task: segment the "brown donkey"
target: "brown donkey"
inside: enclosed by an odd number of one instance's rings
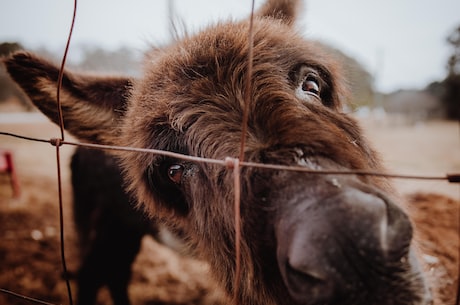
[[[419,305],[432,303],[412,246],[412,229],[408,218],[398,206],[387,180],[370,176],[316,175],[290,171],[243,167],[241,171],[241,275],[238,284],[238,304],[294,304]],[[142,79],[96,77],[65,72],[61,97],[66,129],[84,141],[140,148],[150,148],[221,160],[239,155],[245,92],[244,81],[248,72],[248,41],[249,21],[223,22],[163,48],[151,50]],[[362,135],[357,122],[341,112],[346,95],[337,65],[319,48],[296,33],[293,24],[300,0],[268,0],[255,14],[253,28],[253,60],[248,123],[244,156],[247,161],[328,170],[382,170],[377,156]],[[183,231],[196,255],[210,264],[213,274],[232,297],[235,290],[236,263],[234,209],[234,188],[232,172],[220,165],[189,161],[147,153],[122,152],[118,155],[128,187],[142,207],[169,226]],[[8,71],[29,95],[36,105],[55,122],[59,122],[56,110],[56,84],[58,68],[28,53],[18,53],[5,61]]]
[[[73,215],[79,243],[80,264],[78,270],[74,275],[78,286],[77,300],[79,305],[95,305],[100,288],[107,287],[113,300],[114,305],[129,305],[128,286],[131,276],[132,265],[141,247],[141,240],[147,233],[159,241],[159,229],[156,222],[151,219],[140,209],[135,209],[132,204],[133,200],[123,189],[122,174],[115,158],[107,154],[103,151],[78,147],[72,157],[71,168],[71,179],[73,191]]]

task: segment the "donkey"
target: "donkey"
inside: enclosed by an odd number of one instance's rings
[[[122,176],[121,171],[114,157],[107,154],[103,151],[78,147],[72,157],[71,164],[71,179],[73,191],[73,216],[77,233],[81,260],[79,269],[75,275],[78,286],[78,293],[77,298],[78,304],[85,305],[96,304],[98,290],[103,286],[107,285],[115,305],[129,305],[128,286],[131,275],[131,266],[140,249],[142,238],[146,235],[150,235],[158,240],[159,229],[156,221],[150,220],[142,210],[136,209],[131,204],[132,200],[123,188]]]
[[[218,160],[239,156],[242,133],[245,129],[244,160],[257,163],[298,166],[314,170],[383,170],[379,157],[364,137],[356,121],[341,111],[348,97],[338,64],[316,44],[303,38],[293,27],[301,2],[294,0],[268,0],[253,14],[252,39],[248,39],[250,24],[248,20],[222,22],[149,53],[142,79],[92,76],[65,71],[61,96],[66,129],[82,141],[139,148],[156,149]],[[196,255],[210,264],[213,275],[227,292],[231,301],[243,304],[288,304],[419,305],[431,303],[430,293],[420,269],[412,240],[412,226],[407,216],[398,205],[398,201],[387,178],[373,176],[329,174],[323,175],[247,166],[240,168],[240,274],[237,270],[233,172],[225,166],[147,152],[121,152],[116,153],[123,170],[127,187],[141,207],[170,227],[182,230]],[[56,95],[57,67],[29,53],[17,53],[5,61],[7,69],[42,112],[57,124]],[[249,41],[252,41],[253,55],[250,86],[244,86],[249,71]],[[242,127],[245,106],[248,110],[247,130]]]
[[[131,276],[132,265],[140,250],[142,238],[147,235],[183,255],[186,250],[183,243],[181,232],[172,232],[168,231],[156,221],[148,217],[143,210],[135,208],[132,197],[124,191],[121,170],[114,157],[100,150],[78,147],[71,158],[71,180],[73,191],[73,215],[78,239],[78,243],[81,260],[80,265],[76,273],[67,274],[76,278],[78,289],[77,300],[79,305],[87,305],[96,304],[97,294],[101,287],[107,286],[115,305],[129,305],[128,286]]]

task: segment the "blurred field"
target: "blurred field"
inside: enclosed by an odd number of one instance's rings
[[[361,119],[361,124],[369,140],[380,154],[389,172],[408,174],[442,176],[448,173],[460,173],[460,123],[453,121],[431,121],[409,124],[400,119],[394,119],[390,118],[382,120]],[[403,195],[417,191],[433,192],[460,199],[460,185],[441,182],[395,179],[394,184]]]
[[[20,181],[22,193],[20,199],[12,199],[8,179],[0,174],[0,287],[57,304],[67,304],[65,283],[61,278],[57,197],[56,158],[55,148],[48,144],[31,142],[0,135],[0,148],[13,151]],[[458,229],[460,189],[458,185],[450,185],[446,182],[399,180],[394,181],[397,190],[403,195],[412,199],[408,205],[417,228],[417,237],[423,241],[421,245],[427,268],[437,286],[436,291],[440,293],[437,304],[453,304],[458,266]],[[389,171],[406,174],[443,175],[448,172],[460,172],[460,146],[459,125],[454,122],[437,121],[414,125],[410,125],[396,121],[374,121],[367,119],[361,121],[368,137],[381,154]],[[179,255],[145,237],[141,253],[134,266],[134,274],[130,292],[134,304],[222,304],[222,294],[207,275],[208,270],[206,264]],[[39,115],[13,118],[13,114],[0,114],[0,131],[47,139],[59,136],[59,129]],[[78,264],[71,214],[71,191],[69,183],[69,160],[74,148],[65,146],[60,148],[61,156],[65,218],[66,252],[69,268],[74,271]],[[0,304],[24,304],[24,301],[0,293]],[[410,197],[414,192],[434,193],[451,197],[433,196]],[[107,291],[100,295],[100,304],[107,304]],[[24,121],[19,124],[12,121]]]

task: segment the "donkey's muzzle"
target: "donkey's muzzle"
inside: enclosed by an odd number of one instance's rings
[[[408,256],[412,234],[411,225],[406,215],[390,201],[377,194],[352,187],[342,187],[341,190],[323,198],[311,196],[298,197],[290,202],[288,210],[278,222],[276,232],[278,244],[277,259],[283,280],[292,298],[299,304],[339,304],[355,295],[366,295],[365,290],[374,293],[383,292],[390,293],[392,283],[397,278],[397,274],[408,268]]]

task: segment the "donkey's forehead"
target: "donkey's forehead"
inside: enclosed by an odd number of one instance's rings
[[[155,51],[149,58],[151,62],[147,72],[147,77],[162,78],[169,78],[175,81],[180,78],[185,81],[201,77],[208,77],[218,73],[232,73],[245,72],[247,67],[249,48],[249,21],[235,23],[231,22],[218,24],[194,35],[183,39],[170,46],[163,49],[159,52]],[[273,73],[273,66],[277,67],[276,71],[285,72],[300,63],[307,63],[327,69],[328,63],[321,54],[323,53],[315,43],[305,40],[291,27],[281,22],[268,18],[255,18],[253,31],[254,43],[253,57],[255,67],[261,69],[263,67]]]
[[[236,23],[222,23],[182,40],[151,55],[145,76],[135,87],[127,120],[127,126],[139,125],[140,127],[151,126],[153,134],[166,132],[160,126],[167,127],[181,134],[187,131],[209,129],[210,124],[215,123],[214,129],[233,137],[235,131],[240,130],[245,91],[245,82],[248,70],[249,36],[249,25],[247,21]],[[306,124],[306,118],[311,117],[311,125],[320,120],[334,121],[329,117],[336,115],[326,109],[318,109],[310,110],[305,107],[299,107],[295,91],[295,85],[290,79],[290,73],[301,64],[313,66],[324,72],[327,78],[329,99],[338,100],[336,76],[333,63],[325,59],[324,53],[317,45],[306,40],[291,27],[271,18],[255,18],[254,23],[253,75],[252,96],[251,101],[254,106],[249,109],[254,127],[265,125],[268,118],[273,118],[271,134],[276,134],[280,126],[276,123],[280,118],[276,116],[276,109],[283,113],[289,111]],[[210,139],[202,132],[199,137],[191,136],[198,143],[204,143]],[[310,113],[316,113],[319,118],[314,118]],[[278,103],[281,99],[286,102]],[[284,108],[280,111],[281,103]]]

